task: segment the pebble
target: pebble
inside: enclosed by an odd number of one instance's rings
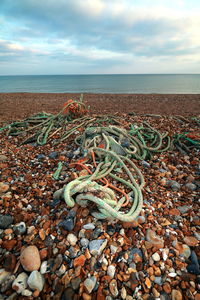
[[[15,269],[16,264],[17,260],[15,255],[11,253],[8,253],[4,258],[4,263],[3,265],[6,271],[11,272]]]
[[[70,244],[71,246],[75,246],[78,240],[76,236],[73,234],[71,233],[67,235],[67,240]]]
[[[3,282],[1,285],[1,292],[3,293],[7,291],[11,287],[13,282],[15,278],[15,275],[9,275]]]
[[[23,273],[20,273],[14,281],[12,285],[12,288],[19,294],[20,294],[26,289],[27,285],[28,276],[25,272],[21,272]]]
[[[141,161],[142,166],[146,168],[150,168],[151,165],[146,161],[142,160],[144,161]]]
[[[153,254],[152,257],[155,262],[161,261],[160,260],[160,256],[157,252]]]
[[[109,284],[109,289],[111,293],[112,296],[116,298],[117,297],[119,293],[117,285],[117,281],[114,279],[113,278]]]
[[[181,187],[181,185],[177,182],[173,180],[171,180],[168,184],[171,188],[173,191],[179,191]]]
[[[69,287],[65,289],[62,295],[61,300],[73,300],[74,298],[75,293],[73,289],[70,287]]]
[[[71,280],[71,285],[73,289],[73,290],[77,290],[79,288],[81,281],[82,280],[78,277],[74,278]]]
[[[125,300],[127,295],[127,291],[126,291],[125,287],[122,287],[121,292],[121,298],[124,300]]]
[[[49,157],[50,159],[54,159],[58,157],[58,152],[56,151],[51,152],[49,153]]]
[[[43,261],[40,268],[40,272],[41,274],[45,274],[49,272],[50,272],[49,266],[47,261]]]
[[[100,255],[105,248],[107,244],[107,240],[105,239],[101,239],[97,240],[93,240],[89,242],[89,250],[92,255]]]
[[[154,280],[155,283],[159,285],[162,285],[163,283],[162,277],[155,277]]]
[[[38,250],[36,246],[29,246],[22,250],[20,257],[20,261],[24,269],[25,270],[30,272],[39,269],[41,264],[40,255]]]
[[[7,279],[9,275],[10,277],[11,273],[2,268],[1,270],[0,268],[0,286],[4,281],[5,279],[6,281],[6,277]]]
[[[110,245],[110,248],[111,254],[115,254],[117,252],[118,248],[118,247],[114,245]]]
[[[38,154],[37,157],[38,160],[43,160],[47,157],[43,154]]]
[[[182,294],[179,290],[173,289],[171,294],[172,298],[172,300],[182,300],[183,299]]]
[[[56,201],[64,199],[63,198],[63,193],[64,189],[62,188],[58,190],[56,190],[53,194],[53,200],[57,200]]]
[[[19,222],[21,223],[16,224],[13,226],[13,230],[16,235],[21,235],[25,233],[26,231],[26,224],[23,222]]]
[[[34,271],[29,275],[28,280],[27,282],[29,287],[33,290],[43,291],[42,290],[44,286],[44,282],[45,282],[43,275],[40,272],[36,271]]]
[[[59,227],[60,225],[64,230],[68,231],[72,231],[74,228],[75,223],[73,218],[72,217],[68,217],[67,219],[62,221],[62,222],[59,223]]]
[[[81,238],[80,243],[82,247],[87,248],[87,247],[89,244],[89,240],[86,238]]]
[[[31,295],[34,293],[31,293],[33,292],[27,289],[26,289],[22,291],[21,295],[27,297],[33,296]]]
[[[13,222],[13,217],[10,215],[4,215],[0,214],[0,229],[7,229]]]
[[[198,245],[198,241],[195,237],[191,236],[185,236],[183,240],[184,240],[185,243],[189,246],[193,247]]]
[[[93,290],[96,284],[97,279],[96,278],[95,276],[92,276],[88,278],[84,281],[84,286],[87,292],[88,293],[90,294]]]
[[[0,182],[0,194],[5,193],[9,190],[9,185],[6,184],[2,182]]]
[[[109,265],[107,269],[107,273],[109,277],[110,276],[112,278],[114,278],[116,269],[117,268],[113,265]]]
[[[8,157],[6,155],[0,154],[0,162],[8,160]]]
[[[146,236],[146,240],[152,244],[152,246],[159,248],[163,248],[164,246],[164,242],[162,238],[157,235],[156,235],[155,231],[151,230],[152,229],[147,229]]]
[[[168,293],[162,292],[161,291],[160,300],[170,300],[169,296],[166,294]]]
[[[177,209],[182,213],[180,214],[184,214],[188,212],[191,208],[191,206],[184,205],[182,206],[178,206]]]
[[[87,223],[89,224],[85,224],[83,227],[84,229],[89,230],[93,230],[95,227],[96,226],[92,223]]]
[[[190,191],[195,191],[197,187],[195,184],[191,183],[188,183],[184,186]]]

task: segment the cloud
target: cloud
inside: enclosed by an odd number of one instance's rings
[[[8,57],[16,58],[16,60],[31,59],[39,62],[40,57],[54,65],[54,61],[80,62],[84,66],[99,66],[103,63],[106,70],[106,64],[112,64],[127,65],[128,60],[134,66],[139,59],[141,63],[145,59],[158,59],[166,63],[166,59],[175,59],[180,63],[181,57],[190,61],[196,61],[199,65],[200,55],[200,18],[199,14],[200,5],[197,0],[186,1],[186,0],[163,1],[157,0],[153,1],[147,0],[140,1],[124,0],[61,0],[57,1],[51,0],[42,1],[38,0],[0,0],[0,24],[1,28],[0,39],[5,42],[0,47],[1,62],[4,59],[8,61]]]

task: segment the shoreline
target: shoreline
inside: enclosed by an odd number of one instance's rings
[[[85,93],[83,98],[85,103],[90,106],[90,114],[112,114],[116,113],[127,114],[131,113],[140,114],[159,114],[165,116],[175,115],[190,116],[196,116],[200,114],[200,94],[107,94],[109,93],[99,94]],[[55,113],[59,111],[67,100],[71,98],[77,101],[80,97],[81,93],[37,93],[22,92],[18,93],[0,93],[0,121],[4,121],[22,119],[35,113],[43,111],[50,113]]]

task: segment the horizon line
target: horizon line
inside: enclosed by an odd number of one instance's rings
[[[3,76],[89,76],[93,75],[97,76],[114,75],[200,75],[200,73],[100,73],[102,74],[94,73],[84,73],[86,74],[80,73],[76,73],[78,74],[5,74],[0,74],[1,78]]]

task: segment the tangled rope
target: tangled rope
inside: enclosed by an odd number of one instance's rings
[[[143,199],[141,190],[145,184],[144,179],[140,171],[132,161],[126,157],[119,155],[112,151],[96,147],[95,146],[92,150],[101,160],[97,166],[95,172],[91,175],[82,176],[72,181],[64,187],[64,198],[67,205],[71,207],[75,206],[75,202],[84,207],[89,205],[88,201],[95,203],[99,211],[91,214],[98,219],[103,219],[107,218],[120,220],[124,222],[131,222],[138,216],[142,208],[143,203]],[[131,190],[128,195],[123,191],[109,183],[104,177],[108,175],[122,183]],[[128,179],[126,180],[113,174],[113,170],[116,173],[120,171],[122,169],[126,172]],[[119,201],[117,201],[113,188],[122,193],[123,195]],[[125,162],[129,163],[134,171],[139,183],[137,183],[132,173],[127,166]],[[129,205],[129,203],[133,203],[129,211],[121,210],[122,207]],[[94,180],[100,180],[107,185],[102,186]],[[72,196],[76,195],[74,200]],[[118,166],[118,170],[114,167]]]
[[[132,126],[129,131],[115,126],[101,127],[87,127],[83,134],[78,136],[74,141],[87,156],[77,162],[70,164],[71,167],[76,165],[87,170],[88,175],[82,176],[72,181],[64,187],[64,200],[68,206],[73,207],[75,202],[84,207],[89,206],[89,202],[95,203],[98,210],[91,214],[98,219],[117,219],[124,222],[132,222],[139,214],[143,205],[143,201],[142,190],[145,184],[144,178],[141,172],[131,159],[131,157],[138,159],[143,159],[150,155],[151,152],[155,152],[166,151],[170,146],[170,139],[166,133],[162,134],[150,126],[146,122],[143,127]],[[108,177],[110,177],[120,184],[123,184],[125,190],[119,188],[109,182]],[[89,167],[92,163],[85,165],[91,158],[95,169],[94,174]],[[118,201],[113,190],[123,195]],[[104,186],[95,181],[99,181],[106,185]],[[99,158],[97,163],[95,157]],[[125,179],[120,176],[122,173]]]

